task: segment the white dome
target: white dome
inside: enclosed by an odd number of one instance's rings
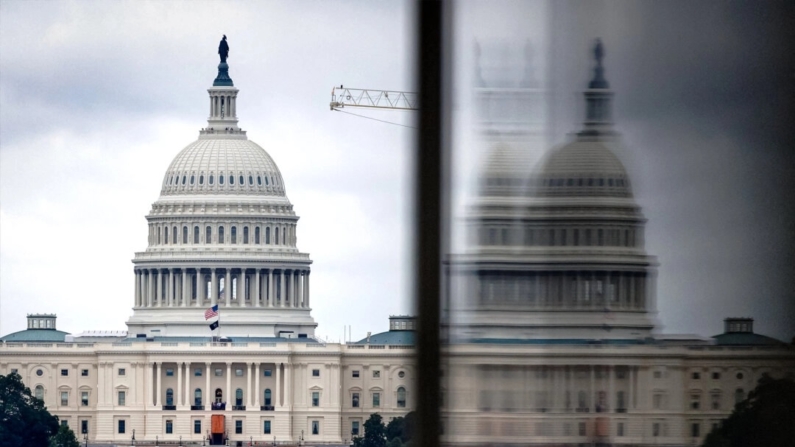
[[[161,196],[198,194],[281,196],[285,196],[285,190],[281,174],[274,161],[262,147],[240,135],[203,135],[196,141],[184,148],[174,159],[167,170],[162,186]]]

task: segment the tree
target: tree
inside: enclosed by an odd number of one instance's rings
[[[401,443],[405,443],[412,439],[414,429],[416,416],[414,411],[408,413],[405,417],[397,417],[392,419],[386,427],[386,435],[388,440],[390,441],[395,438],[400,438]]]
[[[32,396],[30,389],[25,386],[18,374],[12,373],[6,376],[0,375],[0,447],[15,447],[19,446],[34,447],[48,447],[50,437],[54,435],[59,429],[58,419],[47,411],[43,401]]]
[[[379,413],[375,413],[370,415],[369,419],[364,424],[364,429],[365,433],[360,445],[362,447],[386,447],[386,428]]]
[[[757,386],[744,401],[738,403],[730,416],[725,420],[705,438],[704,447],[744,447],[791,446],[795,445],[795,397],[795,382],[791,379],[773,379],[765,375],[759,381]]]
[[[61,425],[57,433],[50,440],[50,447],[80,447],[75,435],[73,431],[69,427],[65,425]]]

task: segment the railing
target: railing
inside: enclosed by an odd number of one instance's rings
[[[275,411],[275,407],[272,405],[264,405],[266,406],[261,406],[260,409],[262,411]]]
[[[232,411],[244,411],[246,410],[246,406],[244,405],[235,405],[233,406],[232,407]]]
[[[276,343],[270,342],[263,342],[259,343],[260,348],[261,347],[276,347],[277,345]]]
[[[225,410],[226,408],[226,403],[224,402],[220,402],[222,403],[211,403],[211,410]]]
[[[248,345],[248,343],[246,342],[234,342],[230,344],[233,346],[231,347],[247,347]]]
[[[202,411],[204,410],[204,406],[202,405],[191,405],[191,411]]]
[[[132,346],[132,342],[113,342],[111,346],[118,347]]]
[[[163,405],[162,408],[163,410],[174,411],[176,410],[176,406],[174,405]]]
[[[30,347],[51,347],[54,345],[51,343],[27,343],[27,346]]]
[[[368,349],[385,349],[385,345],[367,345],[368,347]]]
[[[72,348],[74,344],[72,343],[56,343],[56,347],[61,348]]]
[[[346,349],[365,349],[365,345],[349,344],[344,346],[346,346]]]
[[[206,346],[206,343],[204,342],[190,342],[189,346],[194,347],[202,347]]]
[[[165,347],[172,347],[179,346],[179,343],[177,342],[162,342],[161,341],[160,346]]]

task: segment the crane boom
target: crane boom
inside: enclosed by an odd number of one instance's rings
[[[346,107],[357,107],[404,110],[418,110],[418,97],[417,93],[409,92],[347,88],[342,86],[337,87],[333,87],[330,105],[330,110],[340,109]]]

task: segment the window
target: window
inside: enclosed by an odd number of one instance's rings
[[[125,433],[126,425],[126,421],[124,420],[118,420],[118,432],[119,434],[123,434]]]
[[[270,244],[270,229],[268,226],[265,230],[265,244]]]
[[[222,173],[221,175],[220,173],[219,178],[219,184],[222,185],[224,184],[224,180],[225,178]]]
[[[173,434],[173,420],[166,420],[165,431],[166,434]]]
[[[206,244],[210,244],[212,242],[211,231],[211,227],[209,226],[207,226],[205,232],[205,242]]]
[[[167,244],[169,243],[169,230],[166,226],[166,228],[164,228],[164,243]]]
[[[183,244],[187,244],[188,242],[188,228],[185,226],[183,226],[182,231],[183,234],[181,235],[183,236],[182,241]]]
[[[60,421],[60,425],[66,427],[68,427],[68,421],[64,419],[61,419]]]
[[[578,435],[581,436],[586,436],[586,423],[584,422],[579,422],[578,425]]]
[[[405,377],[405,373],[404,371],[400,371],[398,374],[399,379],[400,378],[404,378]]]
[[[125,406],[126,402],[126,392],[124,391],[118,391],[118,405],[121,406]]]
[[[652,435],[655,437],[659,437],[660,435],[660,423],[655,422],[652,426]]]
[[[199,228],[198,226],[194,226],[193,233],[193,243],[195,244],[199,244],[199,237],[200,239],[199,232]]]
[[[266,434],[270,434],[271,432],[271,421],[267,420],[263,422],[263,433]]]
[[[319,377],[320,375],[320,370],[318,369],[313,369],[312,372],[312,377]]]
[[[61,391],[61,406],[68,406],[68,399],[69,395],[68,391]]]
[[[258,186],[261,186],[262,184],[262,180],[261,176],[257,176],[257,180]]]
[[[397,407],[400,408],[405,408],[406,406],[406,391],[404,387],[399,387],[397,390]]]
[[[88,376],[89,374],[89,370],[87,369],[82,369],[81,372],[81,376]]]
[[[173,390],[172,388],[168,388],[166,391],[166,405],[169,406],[173,406]]]
[[[260,227],[255,227],[255,238],[254,243],[256,244],[260,244]]]
[[[352,407],[357,408],[359,407],[359,393],[352,393]]]
[[[312,392],[312,406],[314,407],[318,407],[319,405],[319,392],[315,391],[316,392]]]
[[[360,371],[358,370],[353,370],[352,373],[352,377],[355,378],[359,378],[360,376]]]
[[[315,435],[319,435],[320,428],[319,421],[315,421],[312,421],[312,434]]]
[[[219,368],[214,370],[214,374],[216,377],[220,377],[223,376],[223,370]]]
[[[654,379],[658,379],[662,378],[662,372],[660,371],[654,371],[653,375]]]
[[[243,375],[243,369],[236,369],[235,371],[235,375],[239,377],[242,377]]]
[[[693,380],[700,380],[700,373],[698,372],[693,372],[691,376]]]
[[[720,393],[713,393],[711,396],[711,408],[714,410],[719,410],[721,405],[721,397]]]
[[[198,388],[194,390],[194,405],[197,406],[201,406],[202,404],[202,390]]]
[[[264,405],[267,406],[271,406],[272,404],[272,393],[270,389],[265,389],[264,394]]]
[[[89,432],[88,421],[86,420],[81,420],[81,434],[86,434]]]
[[[172,240],[173,244],[177,244],[177,227],[175,226],[173,227],[172,236]]]
[[[375,408],[380,407],[380,393],[374,392],[372,398],[372,406]]]
[[[202,376],[202,369],[198,368],[196,369],[194,369],[194,376],[198,377]]]
[[[229,183],[230,185],[234,185],[235,180],[233,175],[230,175],[229,178]]]
[[[697,438],[700,437],[700,424],[698,423],[692,423],[691,426],[691,437]]]
[[[68,369],[61,369],[60,374],[61,372],[61,376],[68,376]]]
[[[196,434],[200,434],[202,433],[201,426],[201,420],[199,419],[195,419],[193,425],[193,433]]]
[[[166,369],[166,376],[174,376],[174,370],[172,369]]]
[[[243,426],[243,421],[241,420],[235,420],[235,433],[238,434],[242,434]]]
[[[220,226],[218,232],[218,242],[219,244],[223,244],[224,242],[224,227],[222,226]]]
[[[375,378],[380,378],[380,370],[374,370],[372,373],[372,377]]]
[[[244,244],[248,244],[249,242],[249,229],[248,227],[244,227],[243,230],[243,242]]]
[[[624,436],[624,432],[625,432],[624,428],[624,424],[623,422],[619,422],[617,423],[616,432],[617,436],[622,437]]]
[[[274,239],[274,244],[277,245],[279,244],[279,227],[275,228]]]
[[[244,185],[244,178],[241,174],[239,177],[239,183],[241,186]]]
[[[717,380],[721,379],[720,378],[720,372],[713,372],[712,375],[712,379]]]
[[[653,396],[653,408],[656,409],[662,409],[663,407],[663,395],[660,393],[655,393]]]
[[[617,394],[616,405],[617,411],[621,411],[626,409],[625,402],[625,395],[624,391],[618,391]]]
[[[238,406],[242,406],[243,404],[243,393],[242,389],[238,388],[235,392],[235,405]]]
[[[120,376],[124,376],[126,375],[126,371],[125,368],[118,368],[118,375]]]
[[[265,369],[264,372],[264,376],[267,377],[271,377],[272,375],[272,370],[268,369]]]
[[[695,393],[690,395],[691,399],[690,409],[697,410],[700,408],[700,394]]]
[[[43,400],[44,394],[44,389],[42,385],[37,385],[35,388],[34,392],[34,396],[38,399]]]
[[[742,402],[745,398],[744,394],[744,390],[741,388],[737,388],[735,392],[735,404]]]
[[[82,391],[81,394],[81,405],[84,406],[88,406],[89,404],[89,392],[87,391]]]
[[[14,368],[11,368],[11,373],[14,374],[18,374],[18,369]]]
[[[360,425],[359,421],[352,421],[351,428],[351,432],[352,436],[358,436],[359,434],[359,429]]]
[[[738,372],[736,375],[736,377],[738,380],[742,380],[744,376],[742,372]]]
[[[588,409],[587,393],[586,392],[582,390],[578,392],[578,408],[577,406],[578,411],[587,411]]]

